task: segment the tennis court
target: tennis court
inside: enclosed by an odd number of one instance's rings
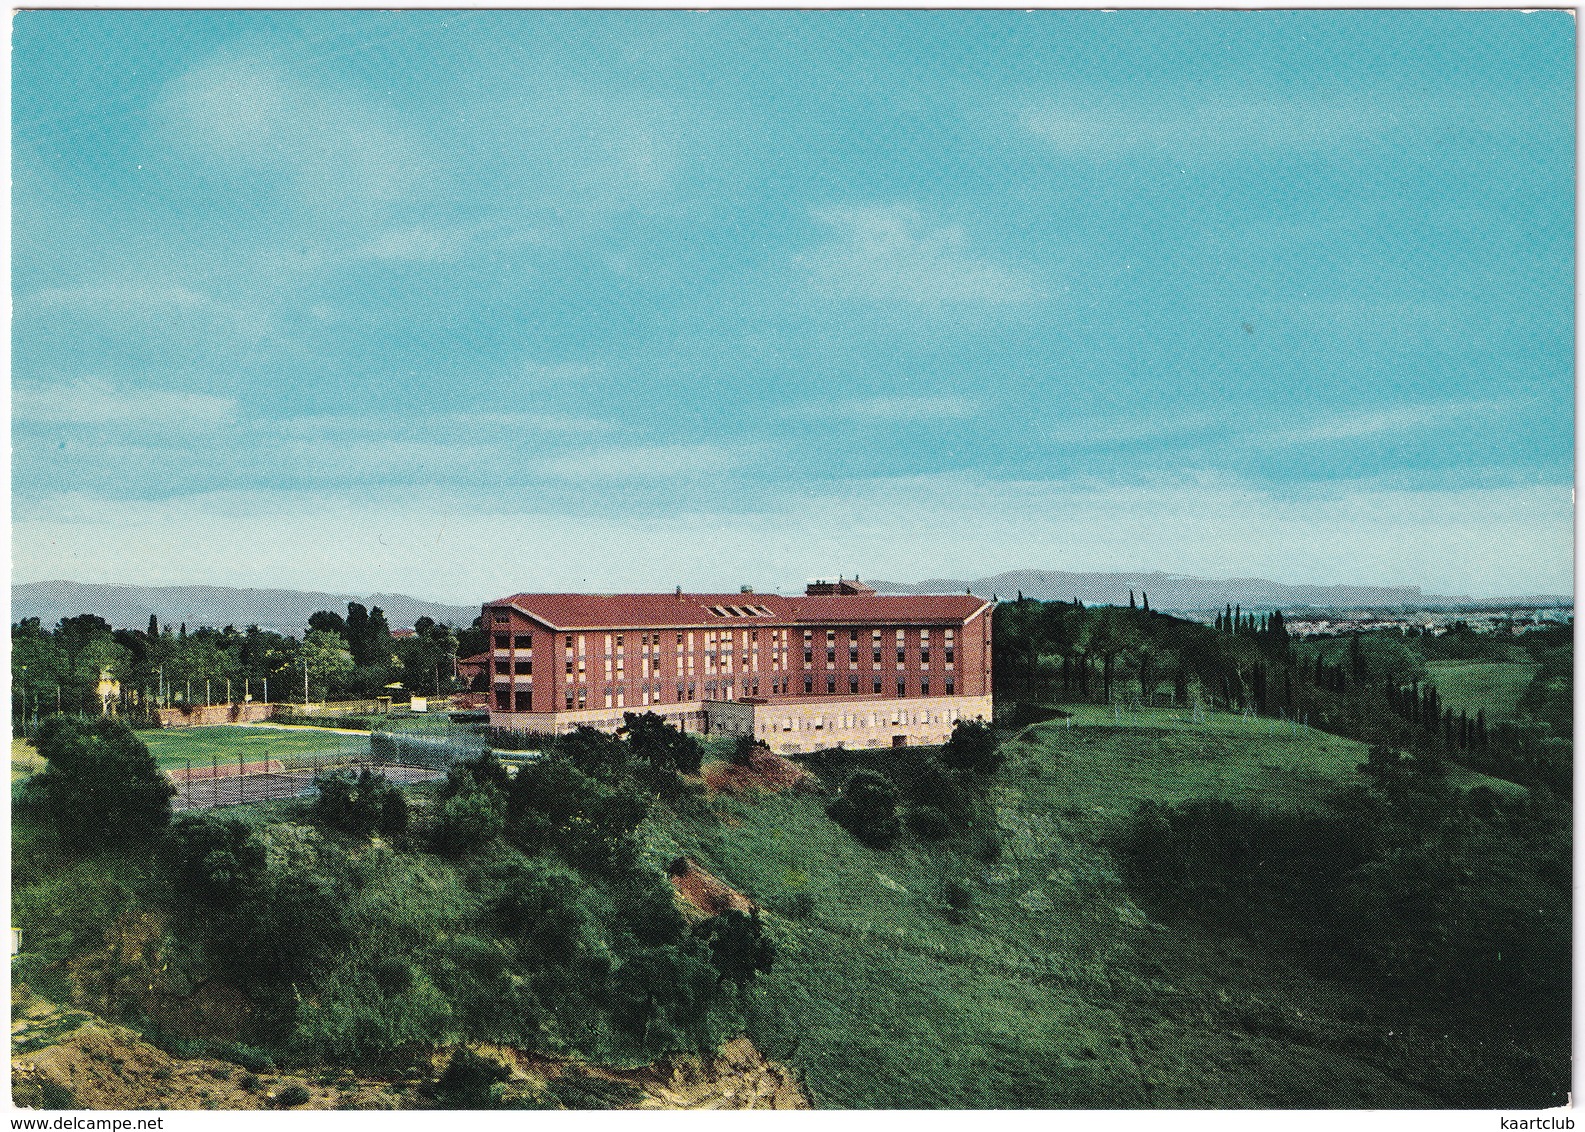
[[[249,765],[258,769],[239,774],[195,775],[189,778],[173,775],[173,782],[178,791],[171,804],[174,811],[238,805],[312,795],[315,791],[314,780],[319,773],[328,770],[346,771],[355,774],[366,768],[381,774],[394,783],[405,785],[445,778],[444,769],[375,762],[366,756],[355,761],[324,762],[316,766],[287,768],[278,761]]]

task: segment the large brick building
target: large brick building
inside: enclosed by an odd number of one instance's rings
[[[520,594],[484,604],[491,726],[558,733],[583,725],[614,732],[627,712],[655,711],[689,732],[755,736],[780,753],[828,747],[901,746],[944,742],[956,720],[991,719],[991,602],[971,595],[883,596],[855,580],[810,583],[803,595],[654,593],[617,595]]]

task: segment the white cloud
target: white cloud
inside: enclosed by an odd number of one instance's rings
[[[1368,439],[1374,437],[1428,430],[1452,423],[1482,417],[1497,419],[1516,408],[1516,404],[1484,401],[1416,405],[1342,413],[1324,417],[1290,428],[1253,437],[1254,442],[1265,447],[1279,447],[1292,445]]]
[[[462,252],[466,234],[458,230],[421,226],[386,230],[361,249],[356,258],[386,261],[442,262],[456,259]]]
[[[293,76],[266,53],[225,53],[182,74],[164,88],[155,113],[179,149],[233,175],[281,174],[290,179],[301,199],[323,210],[339,213],[402,199],[431,172],[429,163],[395,118],[380,111],[372,102],[346,91],[336,90]]]
[[[166,333],[180,325],[207,334],[221,334],[254,341],[271,334],[273,324],[270,315],[261,309],[224,302],[182,285],[135,282],[113,282],[83,286],[47,288],[17,299],[16,321],[25,328],[38,319],[67,317],[76,322],[87,320],[120,327],[152,326]]]
[[[572,451],[535,462],[532,471],[549,478],[571,481],[663,480],[692,477],[727,471],[743,463],[752,453],[745,447],[728,448],[711,444],[678,444],[674,445],[616,445]]]
[[[1359,97],[1327,99],[1257,99],[1211,96],[1170,106],[1120,102],[1093,94],[1072,92],[1024,109],[1019,115],[1021,126],[1067,156],[1109,156],[1143,149],[1158,150],[1176,157],[1195,158],[1249,150],[1323,150],[1383,136],[1425,117],[1418,107]]]
[[[809,402],[789,407],[783,414],[790,417],[839,420],[915,421],[968,418],[979,414],[979,405],[970,398],[954,395],[896,395],[851,399],[840,397],[827,401]]]
[[[586,364],[570,363],[543,363],[528,359],[522,365],[522,375],[530,382],[537,384],[577,383],[589,380],[599,376],[600,372],[597,368]]]
[[[996,304],[1028,302],[1043,297],[1035,277],[1026,270],[1001,265],[971,254],[966,230],[958,226],[932,226],[915,210],[905,206],[835,207],[813,212],[815,219],[839,232],[838,238],[796,258],[812,285],[818,292],[834,297],[884,302]]]
[[[169,431],[186,432],[229,424],[236,420],[236,399],[197,393],[114,386],[98,379],[83,379],[68,383],[49,385],[16,384],[12,390],[12,415],[17,420],[24,423],[153,427]]]

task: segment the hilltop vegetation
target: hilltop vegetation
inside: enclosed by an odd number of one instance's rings
[[[661,801],[686,809],[695,791],[677,773],[699,770],[698,744],[653,720],[634,716],[628,737],[580,732],[513,777],[490,754],[455,766],[446,782],[404,795],[371,774],[354,781],[327,781],[315,801],[182,814],[125,843],[59,836],[35,790],[23,794],[15,822],[14,913],[28,943],[13,975],[32,989],[145,1029],[180,1054],[215,1053],[240,1061],[398,1069],[426,1060],[434,1048],[485,1042],[618,1064],[639,1064],[678,1050],[708,1053],[741,1029],[738,989],[774,960],[756,919],[690,921],[675,904],[663,861],[646,844],[645,824]],[[56,731],[114,749],[143,746],[121,725],[63,721],[40,737],[48,781],[63,755]],[[554,1099],[502,1095],[501,1102],[554,1105]]]
[[[998,611],[999,708],[1012,727],[960,727],[944,749],[817,752],[784,769],[752,743],[700,742],[638,715],[620,738],[580,730],[514,770],[488,755],[456,765],[444,783],[398,791],[375,776],[325,780],[318,798],[184,815],[112,844],[45,820],[41,791],[23,784],[13,831],[13,918],[25,931],[13,978],[52,1000],[134,1026],[169,1051],[313,1076],[327,1067],[406,1075],[403,1104],[560,1106],[629,1104],[635,1094],[602,1084],[559,1092],[510,1068],[502,1049],[620,1067],[712,1052],[739,1034],[799,1075],[816,1104],[827,1107],[1538,1107],[1562,1102],[1568,1085],[1570,814],[1567,797],[1572,646],[1557,634],[1288,640],[1279,617],[1258,622],[1232,610],[1210,627],[1145,611],[1019,602]],[[1450,665],[1529,669],[1525,689],[1433,688]],[[712,886],[728,910],[712,917],[676,899],[668,875]],[[164,763],[215,738],[154,736]],[[124,762],[137,740],[95,723]]]
[[[1566,1088],[1567,854],[1555,847],[1557,811],[1535,811],[1523,790],[1472,774],[1457,788],[1407,772],[1389,784],[1360,773],[1367,746],[1302,728],[1286,731],[1218,712],[1199,725],[1165,712],[1140,712],[1118,727],[1107,709],[1025,728],[1002,744],[1006,764],[968,788],[973,821],[936,840],[904,827],[888,849],[865,844],[826,817],[821,799],[795,794],[714,800],[712,813],[682,823],[706,866],[770,908],[779,962],[754,988],[749,1031],[767,1054],[800,1067],[817,1105],[839,1107],[1427,1107],[1557,1103]],[[814,757],[831,796],[853,775],[885,776],[905,810],[929,752],[831,753]],[[1470,884],[1465,872],[1489,855],[1501,878]],[[1515,917],[1532,902],[1549,916]],[[1525,855],[1540,852],[1547,863],[1532,871]],[[1441,831],[1420,849],[1427,823]]]

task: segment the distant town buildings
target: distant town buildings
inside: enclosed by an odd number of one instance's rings
[[[463,671],[487,682],[491,726],[561,734],[581,725],[614,732],[627,712],[653,711],[687,731],[753,737],[782,752],[942,743],[958,720],[991,720],[991,601],[970,595],[883,596],[856,580],[812,581],[801,596],[740,593],[520,594],[483,604],[483,623],[490,636],[487,654],[460,662]]]

